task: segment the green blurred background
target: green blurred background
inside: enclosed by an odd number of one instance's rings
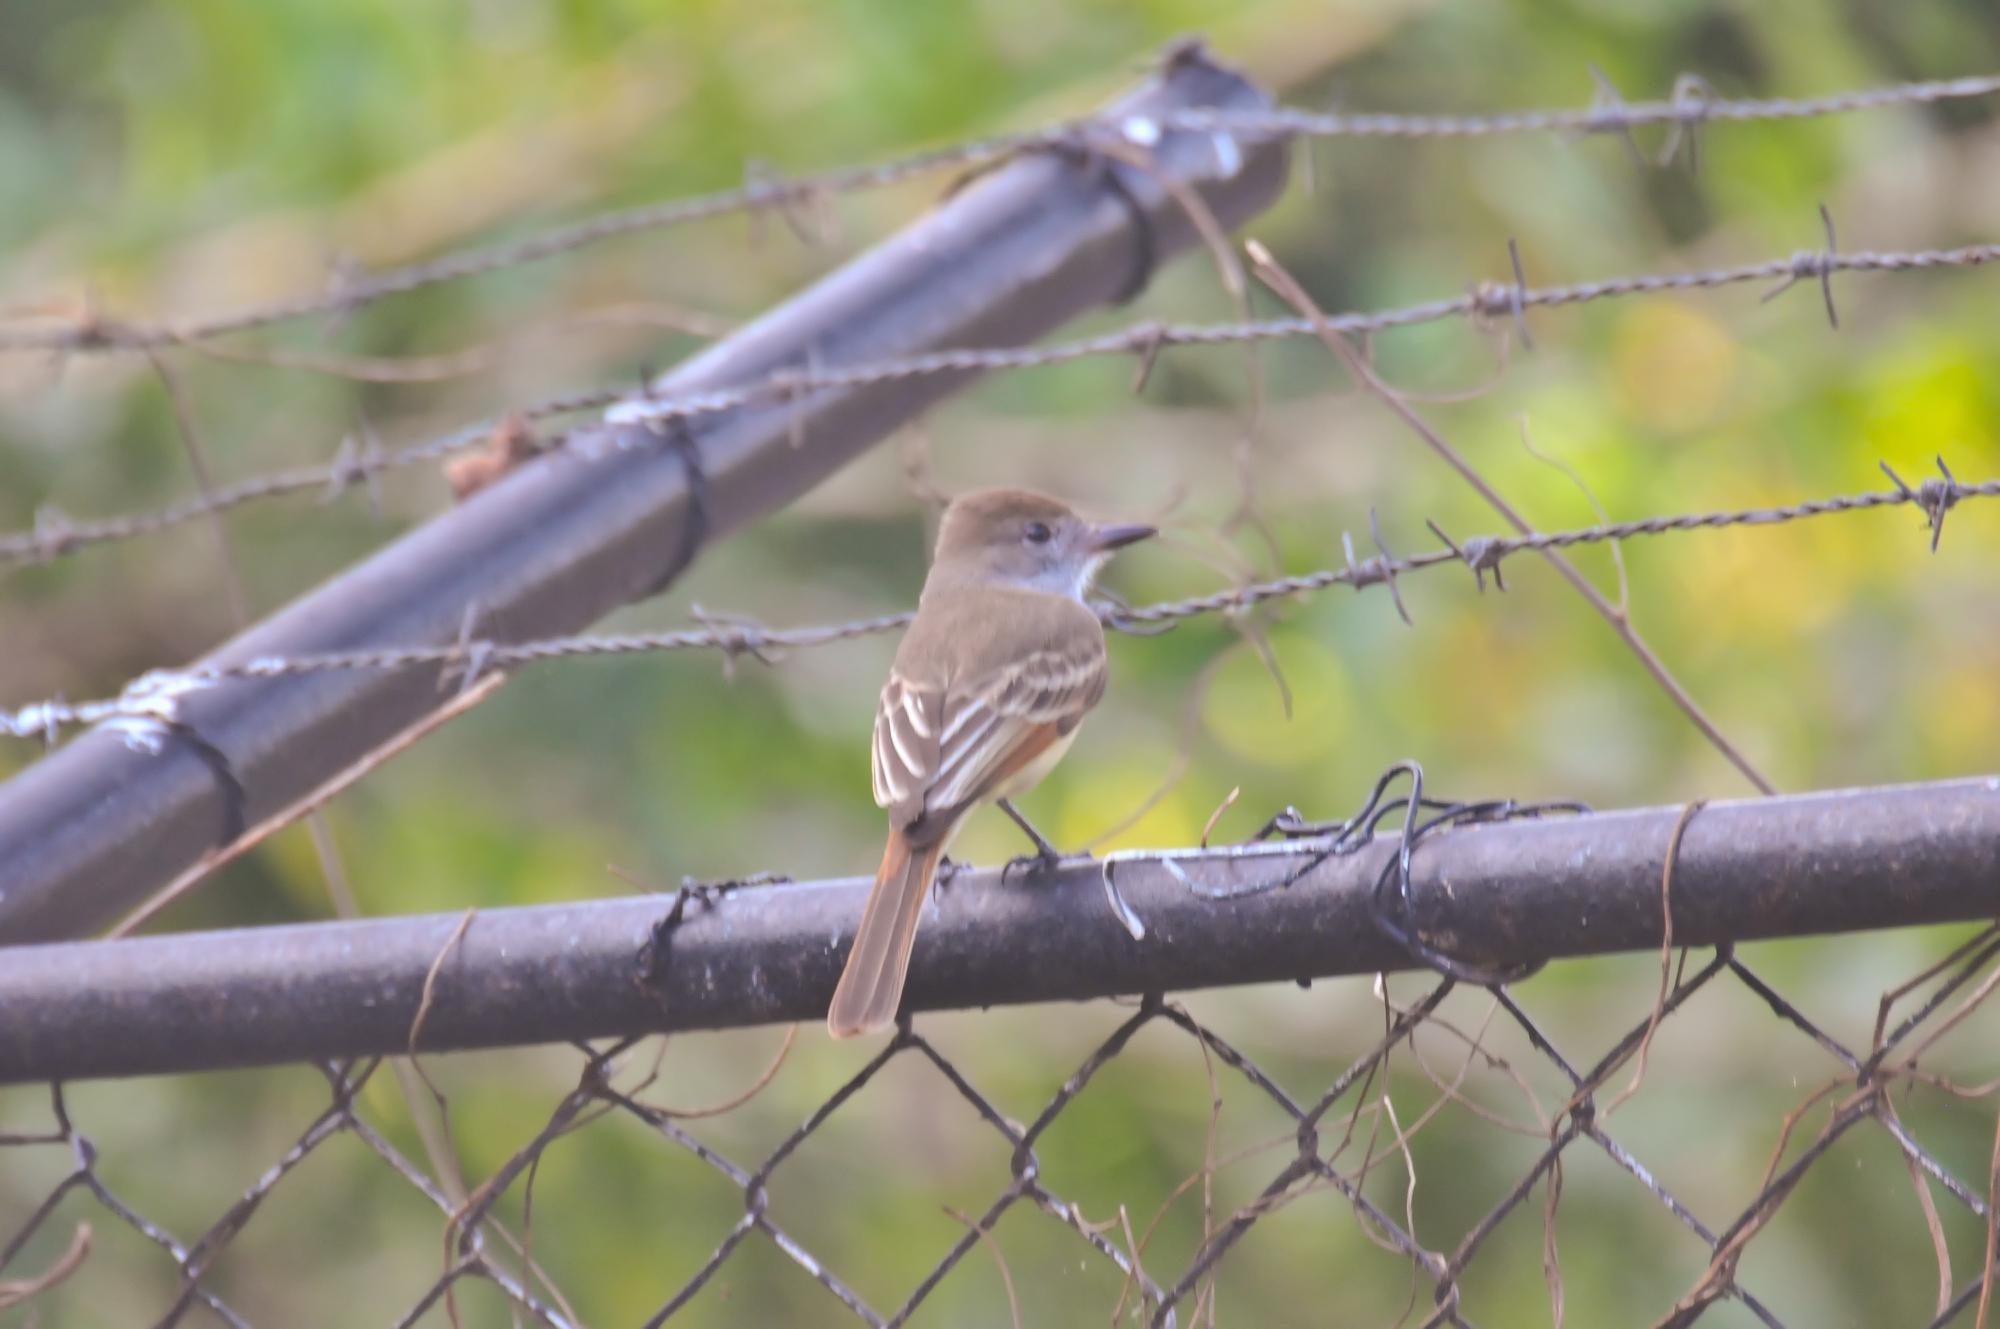
[[[1455,113],[1589,103],[1592,65],[1637,99],[1698,71],[1721,96],[1805,95],[2000,67],[2000,32],[1986,3],[1303,3],[643,4],[0,1],[0,316],[193,316],[322,286],[332,263],[390,266],[620,205],[737,184],[751,161],[806,171],[1079,113],[1138,78],[1161,43],[1190,29],[1296,105]],[[1447,795],[1576,798],[1604,807],[1750,792],[1548,568],[1517,558],[1502,597],[1451,571],[1405,582],[1414,628],[1378,593],[1305,599],[1264,620],[1293,709],[1238,632],[1218,620],[1112,643],[1115,687],[1063,768],[1024,807],[1063,844],[1189,844],[1233,788],[1218,835],[1245,835],[1280,805],[1337,815],[1393,760],[1415,756]],[[1837,333],[1810,285],[1765,305],[1754,287],[1534,313],[1532,353],[1455,322],[1381,336],[1377,362],[1402,387],[1457,398],[1421,408],[1541,526],[1589,525],[1592,499],[1522,442],[1571,467],[1614,519],[1876,489],[1881,459],[1914,478],[1941,452],[1962,479],[1994,474],[2000,334],[1989,273],[1843,277]],[[1129,361],[1089,362],[990,380],[702,561],[671,595],[621,614],[618,625],[680,625],[695,603],[791,625],[890,611],[914,599],[929,513],[914,484],[1032,483],[1109,513],[1162,514],[1173,538],[1120,560],[1112,586],[1139,602],[1332,563],[1374,508],[1393,547],[1497,529],[1491,514],[1309,343],[1265,348],[1270,400],[1250,452],[1261,535],[1240,522],[1237,453],[1250,426],[1242,355],[1171,351],[1135,400]],[[882,833],[864,773],[872,703],[894,642],[879,638],[727,671],[700,655],[543,666],[339,800],[328,822],[364,912],[454,910],[623,892],[607,862],[654,882],[764,870],[821,877],[868,870]],[[1327,142],[1303,148],[1287,199],[1251,227],[1331,309],[1393,307],[1505,277],[1510,236],[1537,284],[1758,260],[1817,245],[1824,200],[1847,248],[1910,249],[1992,240],[2000,223],[2000,125],[1990,101],[1705,131],[1698,170],[1637,164],[1616,137]],[[1785,791],[1986,772],[2000,715],[1992,512],[1955,513],[1937,555],[1909,509],[1761,530],[1665,537],[1624,550],[1634,620],[1719,723]],[[640,236],[230,344],[391,358],[494,345],[481,373],[391,385],[173,354],[219,478],[326,460],[361,421],[394,445],[566,390],[629,382],[702,344],[695,333],[750,317],[924,209],[940,181],[834,201],[818,242],[741,219]],[[778,1172],[773,1215],[878,1308],[893,1308],[962,1230],[942,1206],[977,1213],[1006,1183],[1007,1150],[933,1071],[904,1058]],[[107,695],[144,668],[193,658],[235,628],[211,530],[195,524],[0,580],[0,702]],[[1747,1202],[1787,1110],[1840,1068],[1742,988],[1717,986],[1667,1023],[1614,1133],[1714,1227]],[[702,1164],[614,1119],[554,1146],[534,1191],[534,1251],[590,1325],[635,1324],[670,1295],[741,1213],[740,1198]],[[335,1141],[279,1188],[209,1281],[258,1325],[389,1324],[439,1272],[437,1214],[352,1140]],[[170,402],[143,357],[0,356],[0,529],[24,528],[44,503],[81,518],[163,504],[192,489]],[[74,1087],[71,1100],[112,1184],[186,1240],[207,1226],[325,1105],[318,1075],[296,1069]],[[1932,1244],[1901,1156],[1873,1127],[1852,1134],[1750,1248],[1741,1275],[1793,1326],[1924,1324],[1936,1293]],[[1211,1098],[1197,1044],[1155,1028],[1112,1065],[1046,1139],[1043,1177],[1094,1221],[1161,1218],[1146,1263],[1171,1280],[1202,1236],[1200,1190],[1172,1197],[1203,1160]],[[1412,1296],[1407,1262],[1376,1247],[1338,1196],[1317,1194],[1264,1221],[1221,1266],[1220,1323],[1388,1324]],[[1701,1275],[1707,1253],[1629,1175],[1573,1150],[1557,1224],[1571,1325],[1649,1324]],[[257,504],[228,518],[253,613],[265,613],[450,503],[440,474],[389,476],[378,515],[360,493]],[[1534,1113],[1506,1071],[1475,1064],[1459,1095],[1531,1129],[1519,1136],[1449,1102],[1414,1140],[1416,1234],[1447,1251],[1536,1157]],[[1361,980],[1190,996],[1187,1007],[1307,1095],[1378,1037],[1383,1008]],[[1025,1120],[1126,1011],[1103,1003],[926,1018],[920,1024],[1006,1111]],[[170,1262],[76,1195],[4,1277],[45,1267],[84,1217],[98,1242],[78,1275],[0,1324],[148,1324],[173,1296]],[[1749,947],[1750,960],[1842,1038],[1865,1045],[1879,996],[1958,939],[1939,930]],[[430,1059],[473,1183],[529,1139],[577,1072],[573,1052],[533,1050]],[[1021,1206],[996,1230],[1028,1325],[1106,1323],[1118,1282],[1067,1228]],[[331,916],[322,858],[299,828],[225,872],[161,921],[176,929]],[[1650,1008],[1658,965],[1635,957],[1555,965],[1517,990],[1566,1050],[1587,1061]],[[754,1102],[690,1129],[736,1157],[756,1158],[871,1054],[810,1027]],[[768,1243],[753,1236],[683,1315],[690,1324],[838,1323],[846,1313]],[[1465,1311],[1480,1325],[1547,1324],[1539,1192],[1470,1266]],[[724,1100],[757,1078],[780,1031],[672,1039],[654,1096],[682,1107]],[[1918,1088],[1898,1109],[1960,1177],[1985,1175],[1992,1106]],[[1180,259],[1137,304],[1077,324],[1233,316],[1212,265]],[[978,1250],[922,1306],[917,1324],[1009,1324],[1001,1274]],[[0,1152],[0,1235],[12,1230],[69,1165],[55,1150]],[[1269,1105],[1225,1073],[1216,1148],[1223,1154],[1286,1133]],[[1925,1064],[1966,1083],[1994,1075],[1994,1016],[1963,1025]],[[363,1111],[413,1157],[424,1152],[396,1079],[377,1075]],[[1552,1108],[1567,1092],[1502,1019],[1486,1040]],[[1282,1164],[1282,1145],[1219,1173],[1216,1213],[1248,1200]],[[1406,1052],[1386,1086],[1405,1126],[1439,1095]],[[990,862],[1020,848],[998,817],[974,823],[956,852]],[[1984,1229],[1942,1200],[1958,1278],[1976,1268]],[[4,1092],[0,1133],[46,1122],[44,1093]],[[1370,1176],[1369,1196],[1401,1215],[1408,1178],[1399,1159]],[[1431,1029],[1416,1050],[1450,1076],[1465,1050]],[[471,1288],[466,1322],[507,1323],[498,1299]],[[1489,1002],[1461,992],[1445,1011],[1470,1031]],[[1608,554],[1579,557],[1615,593]],[[1726,1302],[1705,1323],[1751,1323]],[[36,754],[0,748],[0,774]]]

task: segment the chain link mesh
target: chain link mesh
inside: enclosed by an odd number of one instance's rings
[[[1686,1233],[1701,1270],[1676,1300],[1632,1310],[1663,1326],[1690,1324],[1725,1302],[1765,1325],[1802,1324],[1742,1271],[1746,1255],[1807,1180],[1869,1134],[1899,1153],[1917,1186],[1945,1280],[1952,1279],[1947,1227],[1983,1239],[1991,1268],[1991,1179],[1959,1175],[1904,1117],[1912,1091],[1962,1106],[2000,1085],[1965,1085],[1924,1061],[1951,1032],[1988,1045],[1995,1028],[1987,1003],[2000,978],[2000,927],[1983,928],[1907,982],[1884,990],[1869,1041],[1844,1040],[1731,948],[1661,958],[1659,1000],[1611,1039],[1586,1046],[1530,1009],[1554,1004],[1494,983],[1482,1024],[1469,1032],[1457,1012],[1483,990],[1444,976],[1413,980],[1413,1000],[1376,981],[1381,1027],[1370,1044],[1325,1054],[1313,1075],[1271,1068],[1172,998],[1142,998],[1024,1121],[936,1033],[908,1025],[766,1150],[740,1157],[702,1135],[698,1117],[655,1103],[640,1039],[578,1049],[579,1074],[530,1138],[459,1199],[371,1122],[359,1099],[381,1062],[321,1063],[329,1101],[271,1164],[190,1241],[169,1230],[107,1178],[107,1158],[60,1085],[49,1088],[45,1125],[0,1138],[0,1158],[62,1157],[68,1169],[25,1213],[14,1213],[0,1259],[0,1304],[58,1298],[64,1280],[87,1285],[98,1259],[79,1211],[142,1236],[175,1283],[156,1309],[162,1325],[203,1312],[232,1327],[254,1323],[229,1297],[227,1257],[275,1193],[316,1184],[292,1180],[334,1140],[352,1139],[433,1210],[442,1264],[396,1322],[457,1321],[467,1284],[485,1283],[527,1321],[558,1327],[584,1323],[560,1288],[591,1269],[548,1267],[500,1217],[503,1200],[530,1213],[536,1173],[556,1142],[616,1117],[722,1182],[725,1227],[690,1274],[658,1280],[648,1326],[674,1322],[723,1271],[753,1263],[746,1251],[759,1244],[807,1274],[842,1313],[871,1326],[905,1324],[1016,1209],[1035,1210],[1071,1234],[1078,1257],[1105,1270],[1119,1291],[1100,1313],[1155,1325],[1197,1323],[1225,1293],[1230,1268],[1279,1214],[1318,1192],[1338,1196],[1360,1227],[1321,1220],[1314,1231],[1324,1258],[1345,1268],[1370,1242],[1394,1253],[1413,1289],[1407,1324],[1481,1324],[1478,1285],[1525,1240],[1541,1248],[1554,1304],[1563,1298],[1556,1239],[1565,1171],[1590,1154],[1629,1177],[1630,1203],[1661,1208]],[[875,1091],[895,1072],[922,1073],[927,1114],[947,1095],[969,1106],[1005,1176],[940,1257],[893,1302],[874,1303],[856,1285],[882,1282],[881,1270],[836,1268],[789,1217],[801,1197],[786,1188],[787,1164],[838,1115],[880,1126]],[[1702,1214],[1646,1163],[1646,1139],[1612,1127],[1611,1116],[1641,1085],[1650,1048],[1701,992],[1737,987],[1814,1048],[1824,1077],[1777,1126],[1777,1145],[1741,1206]],[[1098,1077],[1153,1031],[1193,1044],[1211,1074],[1208,1158],[1162,1208],[1202,1190],[1204,1226],[1188,1251],[1169,1255],[1088,1169],[1050,1166],[1041,1150],[1052,1128],[1085,1101]],[[1532,1134],[1533,1155],[1503,1195],[1479,1209],[1416,1160],[1420,1138],[1450,1113],[1444,1134]],[[1222,1100],[1247,1092],[1282,1130],[1227,1159],[1215,1156]],[[1941,1285],[1933,1326],[1959,1322],[1981,1299],[1986,1281],[1976,1273]],[[1531,1122],[1482,1102],[1477,1088],[1506,1082],[1522,1095]],[[805,1226],[820,1228],[851,1199],[811,1188]],[[173,1150],[153,1148],[137,1167],[150,1189],[173,1177]],[[1717,1091],[1681,1078],[1651,1090],[1660,1099]],[[1223,1180],[1256,1183],[1247,1200],[1217,1206]],[[1490,1027],[1497,1020],[1524,1055],[1504,1056]],[[1456,1074],[1439,1069],[1437,1046],[1459,1048]],[[1546,1104],[1530,1082],[1533,1071],[1558,1091]],[[1435,1188],[1449,1225],[1425,1213]],[[693,1192],[680,1186],[659,1195],[671,1207]],[[8,1208],[20,1201],[19,1181],[0,1188]],[[1343,1005],[1363,989],[1333,984]],[[1013,1267],[1011,1285],[1044,1271]]]

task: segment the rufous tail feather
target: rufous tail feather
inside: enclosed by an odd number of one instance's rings
[[[921,912],[944,848],[944,836],[924,847],[913,847],[900,830],[892,830],[877,877],[828,1012],[828,1030],[833,1037],[842,1038],[887,1028],[895,1023]]]

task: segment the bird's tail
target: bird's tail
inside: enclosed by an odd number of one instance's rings
[[[891,829],[885,853],[827,1016],[830,1035],[841,1038],[886,1028],[895,1022],[921,912],[944,847],[944,836],[922,847],[913,846],[899,829]]]

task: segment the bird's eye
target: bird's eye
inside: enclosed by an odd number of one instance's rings
[[[1046,544],[1052,537],[1052,530],[1047,524],[1039,521],[1031,521],[1024,527],[1024,535],[1026,540],[1034,544]]]

